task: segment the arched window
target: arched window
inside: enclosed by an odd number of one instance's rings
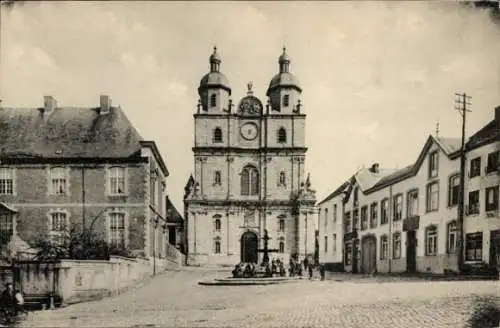
[[[218,127],[213,130],[213,142],[216,143],[223,143],[222,130]]]
[[[218,217],[217,220],[216,218],[214,222],[215,230],[215,231],[219,232],[221,229],[221,221]]]
[[[285,220],[282,218],[280,218],[279,221],[279,230],[280,232],[284,232],[285,228]]]
[[[210,107],[216,107],[217,103],[217,96],[216,94],[212,94],[210,97]]]
[[[259,185],[260,187],[259,178],[259,174],[256,168],[252,166],[247,166],[243,168],[241,175],[241,195],[257,195],[259,192]]]
[[[289,105],[289,95],[284,95],[283,98],[283,107],[288,107]]]
[[[219,171],[215,171],[214,178],[214,184],[217,185],[221,185],[221,172]]]
[[[278,131],[277,140],[278,138],[278,143],[286,143],[287,139],[286,131],[282,126]]]
[[[219,236],[218,238],[217,236],[214,240],[214,253],[216,254],[220,254],[221,252],[221,244]]]
[[[282,238],[280,238],[279,243],[278,249],[279,253],[284,253],[285,251],[285,246],[284,239]]]

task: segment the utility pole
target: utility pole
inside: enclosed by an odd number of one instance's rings
[[[455,105],[455,109],[459,111],[462,118],[462,138],[461,142],[460,165],[460,187],[458,209],[458,224],[457,245],[458,251],[457,258],[458,270],[460,271],[464,262],[464,215],[465,205],[464,207],[465,199],[465,177],[466,155],[465,131],[466,123],[466,113],[472,111],[469,109],[471,97],[464,93],[456,93]]]

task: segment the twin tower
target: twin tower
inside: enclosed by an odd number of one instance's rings
[[[290,60],[284,48],[279,60],[279,72],[272,78],[266,93],[268,100],[265,106],[253,93],[250,82],[247,94],[235,105],[231,99],[231,89],[227,78],[220,70],[221,60],[216,48],[210,58],[210,71],[202,77],[198,90],[200,99],[194,118],[194,170],[185,189],[185,211],[187,239],[187,263],[195,265],[234,265],[240,262],[260,262],[266,234],[270,237],[269,246],[275,252],[271,256],[287,261],[292,257],[303,258],[314,253],[315,227],[315,194],[304,168],[307,149],[305,142],[305,123],[306,115],[302,113],[300,97],[302,90],[297,79],[290,71]]]
[[[289,71],[290,65],[290,59],[284,47],[283,52],[279,58],[279,73],[274,76],[270,83],[266,94],[269,98],[269,102],[266,111],[269,113],[275,113],[288,114],[300,112],[300,95],[302,90],[296,77]],[[233,105],[230,99],[231,94],[231,90],[228,79],[220,70],[221,59],[215,46],[214,51],[210,58],[210,71],[201,79],[198,91],[200,98],[200,113],[215,114],[230,113]],[[252,86],[249,82],[248,90],[250,96],[252,93]]]

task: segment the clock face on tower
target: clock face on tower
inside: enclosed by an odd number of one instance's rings
[[[241,126],[240,131],[242,137],[247,140],[253,140],[257,137],[258,133],[258,128],[255,123],[245,123],[245,124]]]

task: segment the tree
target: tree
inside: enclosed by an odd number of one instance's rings
[[[67,237],[63,242],[57,242],[48,238],[40,238],[35,243],[35,247],[39,250],[35,258],[37,260],[55,260],[64,259],[87,260],[109,260],[110,250],[107,243],[95,233],[87,229],[83,230],[72,228]]]

